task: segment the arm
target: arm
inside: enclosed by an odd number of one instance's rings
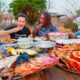
[[[37,25],[33,32],[32,33],[34,37],[36,34],[40,29],[43,25],[44,24],[41,24]]]
[[[30,37],[32,37],[36,36],[37,33],[43,25],[44,24],[40,24],[37,22],[34,26],[34,28],[32,32],[29,36]]]
[[[23,28],[17,27],[16,28],[8,30],[4,30],[0,31],[0,37],[8,35],[12,33],[14,33],[19,31]]]
[[[51,22],[51,26],[52,32],[59,32],[58,28],[53,24]]]

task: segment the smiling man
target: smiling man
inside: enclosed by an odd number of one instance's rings
[[[30,33],[30,29],[29,31],[28,27],[25,26],[27,22],[27,19],[25,15],[21,13],[19,13],[16,17],[16,25],[15,26],[11,26],[4,29],[5,30],[10,30],[16,28],[16,27],[21,28],[22,28],[20,31],[14,32],[10,34],[11,39],[12,38],[15,38],[19,36],[20,34],[20,36],[24,36],[27,37]]]

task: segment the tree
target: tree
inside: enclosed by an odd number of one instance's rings
[[[46,0],[46,7],[47,5],[46,11],[50,11],[49,10],[54,8],[55,4],[54,6],[54,0]]]
[[[41,11],[45,10],[46,6],[45,2],[47,1],[45,0],[12,0],[14,1],[10,3],[10,8],[13,12],[15,15],[21,12],[27,15],[29,23],[33,24],[37,19],[39,17],[37,15],[39,11]]]
[[[77,24],[72,21],[72,19],[67,19],[69,20],[65,23],[64,27],[72,30],[72,32],[76,32],[78,29],[78,28]]]
[[[0,1],[0,14],[2,14],[5,10],[5,4],[6,6],[5,2],[4,2],[1,0]]]
[[[66,0],[67,7],[65,9],[68,14],[73,15],[77,15],[77,11],[80,10],[80,0]]]
[[[0,0],[0,22],[2,20],[2,16],[3,10],[2,11],[3,2]]]
[[[0,13],[1,11],[1,0],[0,2]],[[1,13],[0,15],[0,22],[1,20]]]
[[[0,0],[0,14],[2,11],[2,1]]]
[[[1,10],[2,5],[1,0],[0,1],[0,12]]]

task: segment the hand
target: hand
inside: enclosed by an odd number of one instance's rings
[[[44,24],[39,24],[32,33],[33,37],[35,37],[37,32],[38,32],[43,25]]]
[[[16,30],[22,30],[24,28],[22,27],[16,27]]]
[[[38,25],[37,26],[35,29],[36,30],[38,30],[44,25],[41,23]]]
[[[68,34],[69,38],[71,39],[75,39],[77,37],[72,34]]]
[[[23,27],[18,27],[14,28],[15,32],[17,32],[23,29]]]
[[[29,37],[33,38],[33,34],[31,34],[27,37]]]

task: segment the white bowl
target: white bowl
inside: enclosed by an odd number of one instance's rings
[[[48,33],[48,36],[51,41],[54,41],[60,39],[68,39],[68,34],[67,33],[55,32],[52,32]]]
[[[16,40],[19,42],[26,42],[33,41],[33,39],[29,37],[30,38],[20,38]]]
[[[33,39],[31,38],[21,38],[17,40],[18,42],[17,43],[20,48],[29,48],[33,46]]]
[[[50,41],[38,41],[33,43],[35,44],[33,45],[34,47],[45,48],[51,48],[55,46],[55,43]]]
[[[65,40],[56,40],[56,43],[63,44],[71,44],[76,43],[80,43],[80,39],[69,39]]]

